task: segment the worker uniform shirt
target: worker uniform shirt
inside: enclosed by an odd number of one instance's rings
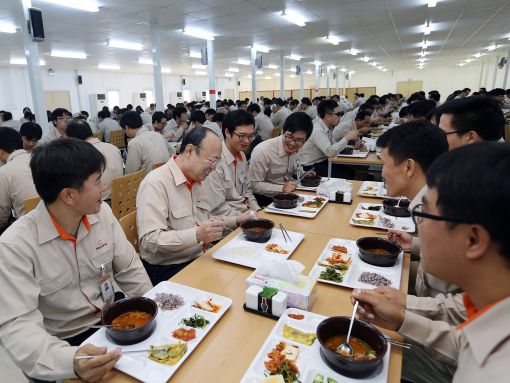
[[[106,161],[105,167],[101,176],[101,180],[105,189],[102,195],[102,200],[107,200],[111,199],[111,189],[112,179],[123,176],[123,163],[120,150],[115,146],[111,144],[99,141],[100,140],[94,137],[86,140],[102,153]]]
[[[508,382],[508,364],[510,359],[510,302],[510,297],[470,315],[468,306],[468,315],[470,319],[456,327],[451,327],[447,322],[433,321],[428,318],[406,311],[404,322],[398,332],[405,337],[423,345],[428,352],[451,361],[457,361],[457,369],[453,378],[453,383],[478,383],[482,382],[499,383]]]
[[[237,215],[242,213],[249,209],[256,211],[260,209],[252,192],[250,183],[248,181],[248,166],[245,154],[243,152],[239,152],[234,156],[223,141],[222,146],[222,156],[214,171],[209,174],[204,183],[207,192],[206,196],[214,215]]]
[[[313,121],[313,131],[310,137],[304,145],[301,151],[301,164],[308,166],[318,163],[330,157],[333,157],[347,147],[347,141],[344,137],[339,141],[335,143],[333,140],[333,131],[327,127],[322,119],[318,118]]]
[[[112,131],[122,130],[119,124],[116,120],[109,118],[105,118],[104,120],[97,125],[99,130],[103,133],[103,137],[105,142],[110,142],[110,135]]]
[[[253,193],[269,196],[272,196],[282,191],[286,176],[290,177],[296,174],[299,167],[299,152],[289,155],[285,152],[283,142],[285,136],[282,135],[262,142],[255,147],[251,155],[248,177]]]
[[[17,218],[21,217],[25,212],[24,205],[24,201],[29,198],[37,197],[38,195],[33,182],[30,165],[31,154],[23,149],[20,149],[13,152],[8,156],[6,164],[0,168],[0,228],[7,226],[12,210]]]
[[[1,127],[6,127],[14,129],[19,132],[20,130],[21,125],[22,123],[20,122],[22,121],[10,119],[12,120],[5,121],[0,124]]]
[[[316,109],[311,106],[309,106],[304,110],[303,111],[308,115],[309,115],[312,120],[313,120],[318,117],[318,114]]]
[[[425,317],[435,321],[442,321],[454,326],[461,323],[467,319],[467,312],[463,300],[463,294],[458,293],[454,294],[449,293],[447,294],[439,294],[434,297],[419,297],[412,295],[407,295],[406,302],[406,310]]]
[[[275,128],[279,128],[282,129],[285,121],[288,116],[290,115],[290,111],[286,108],[285,107],[281,107],[271,118],[271,120]]]
[[[73,366],[73,357],[77,349],[62,340],[79,334],[100,321],[101,310],[104,306],[100,287],[101,277],[101,265],[105,265],[123,291],[130,296],[144,295],[152,286],[143,266],[132,245],[128,242],[118,221],[113,215],[109,206],[103,202],[99,213],[82,217],[76,237],[65,232],[51,216],[43,201],[38,207],[14,223],[0,238],[0,313],[0,341],[16,364],[30,377],[46,380],[62,379],[75,377]]]
[[[210,192],[205,187],[196,182],[188,181],[177,164],[174,156],[164,165],[151,172],[142,180],[136,197],[137,213],[137,222],[140,256],[149,263],[155,265],[164,265],[179,264],[191,261],[197,258],[203,250],[203,245],[197,241],[196,234],[197,225],[212,218],[223,219],[229,227],[236,228],[236,217],[216,217],[212,215],[211,208],[204,194]]]
[[[176,142],[177,142],[181,140],[185,132],[184,128],[180,126],[178,126],[175,120],[176,119],[172,119],[167,122],[163,131],[163,134],[173,133],[173,137],[172,137],[167,141]]]
[[[171,147],[161,134],[142,127],[138,131],[133,139],[128,142],[128,153],[126,163],[126,174],[130,174],[145,168],[147,173],[151,171],[153,164],[167,161],[175,152],[175,148]]]
[[[223,142],[224,138],[221,127],[215,122],[214,122],[207,120],[206,120],[202,126],[212,131],[213,131]]]
[[[52,141],[63,137],[61,133],[59,132],[57,128],[53,126],[53,129],[49,129],[51,130],[39,140],[38,145],[41,145],[46,144]]]
[[[270,118],[262,112],[256,115],[254,119],[255,123],[255,128],[256,134],[257,134],[264,140],[270,139],[272,136],[273,129],[274,127],[272,122]]]
[[[349,120],[342,122],[341,122],[334,128],[332,136],[333,136],[333,142],[337,142],[344,138],[346,134],[350,131],[357,131],[356,123],[354,119],[349,119]]]

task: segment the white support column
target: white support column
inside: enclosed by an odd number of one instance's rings
[[[496,82],[498,67],[498,57],[496,56],[495,60],[494,71],[493,75],[492,88],[490,89],[494,89],[496,86]]]
[[[285,64],[284,55],[282,51],[280,54],[280,98],[284,99],[285,86],[284,67]]]
[[[32,7],[31,0],[17,0],[17,14],[16,21],[20,27],[26,59],[33,105],[33,109],[36,119],[43,131],[43,136],[48,130],[48,126],[45,100],[42,83],[39,53],[37,43],[32,40],[32,36],[28,33],[27,23],[29,19],[28,8]]]
[[[210,105],[212,108],[216,108],[216,95],[215,82],[214,59],[214,40],[207,40],[207,49],[208,71],[209,90],[210,100]]]
[[[304,96],[304,61],[302,58],[300,61],[300,98],[301,100]]]
[[[336,77],[335,80],[335,85],[336,93],[338,96],[339,92],[339,70],[337,67],[335,70]]]
[[[165,108],[163,92],[163,85],[161,69],[160,54],[160,39],[158,27],[157,23],[153,20],[150,25],[151,49],[152,53],[153,71],[154,85],[155,95],[157,110],[163,111]]]
[[[257,53],[256,49],[253,45],[251,48],[251,58],[250,62],[251,66],[252,84],[252,102],[256,103],[257,98],[256,95],[256,63],[255,65],[256,57],[256,53]]]
[[[343,95],[346,96],[346,73],[348,72],[340,72],[342,73],[343,81]]]
[[[480,89],[482,86],[483,76],[485,64],[485,62],[482,62],[481,68],[480,70],[480,74],[478,88]]]
[[[507,62],[505,66],[505,70],[504,77],[503,81],[502,86],[503,89],[507,89],[507,83],[509,70],[510,64],[510,49],[507,53]]]
[[[319,73],[320,66],[319,64],[315,64],[315,74],[314,91],[314,97],[316,97],[318,96],[319,88],[319,80],[320,82]]]
[[[328,97],[332,96],[331,95],[330,88],[330,68],[327,68],[326,79],[327,96]]]

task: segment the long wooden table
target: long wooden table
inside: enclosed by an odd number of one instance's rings
[[[367,157],[363,158],[347,157],[340,157],[340,156],[328,158],[328,177],[332,177],[332,165],[336,164],[340,165],[361,166],[369,166],[373,167],[382,168],[382,162],[377,156],[375,152],[370,152]]]
[[[232,306],[173,376],[171,382],[239,382],[276,323],[275,321],[244,311],[242,307],[245,300],[246,279],[254,270],[233,264],[214,260],[211,255],[238,233],[239,229],[231,234],[171,279],[171,281],[232,298]],[[353,206],[327,204],[315,219],[311,220],[265,213],[259,214],[278,222],[283,222],[288,230],[304,232],[305,238],[290,258],[305,264],[304,274],[308,274],[317,258],[332,236],[351,239],[374,234],[372,230],[355,227],[348,224],[348,220],[356,202],[361,198],[355,197]],[[351,289],[320,283],[318,287],[318,298],[311,311],[327,316],[350,315],[353,309],[350,301]],[[402,350],[392,346],[389,370],[388,382],[400,382],[402,359]],[[136,380],[115,370],[104,382],[111,383],[136,382]],[[410,259],[407,254],[404,258],[401,286],[402,291],[407,292]],[[354,181],[353,195],[358,191],[360,182]],[[396,333],[384,331],[396,339],[401,339]]]

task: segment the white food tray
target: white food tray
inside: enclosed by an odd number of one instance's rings
[[[324,197],[325,199],[324,204],[319,208],[302,207],[303,203],[314,200],[313,199],[317,197],[314,195],[305,195],[297,194],[304,199],[302,201],[298,201],[297,208],[288,209],[284,209],[276,208],[273,203],[267,206],[264,210],[269,213],[288,215],[306,218],[315,218],[318,214],[326,205],[329,200],[328,198]],[[306,212],[301,210],[306,210]]]
[[[280,229],[275,227],[269,241],[262,243],[251,242],[246,240],[243,233],[237,235],[212,255],[214,259],[220,260],[252,268],[256,268],[265,262],[275,260],[284,260],[289,258],[304,238],[304,234],[290,231],[287,231],[292,241],[290,242],[285,242],[283,235]],[[270,252],[264,249],[269,244],[277,244],[289,253],[287,254],[279,254],[274,252]]]
[[[354,149],[352,154],[338,154],[337,157],[356,158],[365,158],[368,156],[369,152],[368,150],[358,150]]]
[[[157,293],[168,293],[180,295],[184,300],[184,305],[177,309],[170,311],[165,311],[160,308],[156,318],[157,324],[154,332],[148,339],[133,345],[121,346],[123,350],[130,350],[149,349],[151,345],[155,346],[165,344],[184,343],[178,339],[172,337],[172,332],[179,327],[190,328],[179,323],[182,319],[198,314],[211,322],[203,329],[196,328],[196,338],[187,342],[188,349],[179,362],[172,366],[158,363],[148,359],[148,353],[142,353],[124,354],[116,364],[115,368],[143,382],[152,383],[162,383],[167,382],[224,314],[232,303],[232,299],[172,282],[161,282],[143,296],[154,299]],[[112,350],[119,346],[107,336],[104,327],[85,340],[83,344],[89,343]],[[191,306],[196,301],[202,301],[212,298],[213,302],[219,304],[222,308],[216,313],[211,313]]]
[[[383,205],[381,204],[360,203],[354,212],[349,222],[352,225],[356,226],[374,228],[387,230],[391,229],[408,232],[415,232],[415,226],[411,217],[396,217],[388,215],[383,212]],[[373,223],[365,223],[355,222],[354,219],[361,219],[368,218],[366,214],[372,214],[376,216]],[[379,211],[364,210],[369,206],[381,206]],[[362,217],[355,217],[359,212]]]
[[[359,281],[360,275],[364,272],[376,273],[391,281],[391,287],[399,289],[400,285],[403,261],[403,251],[399,256],[395,265],[390,267],[382,267],[371,265],[362,261],[359,257],[359,251],[356,244],[356,241],[336,238],[332,238],[328,243],[315,263],[309,275],[310,276],[318,279],[322,282],[350,288],[362,288],[366,289],[378,287],[373,285],[364,283]],[[317,263],[326,263],[325,259],[329,257],[333,252],[332,245],[345,246],[352,260],[351,266],[343,276],[343,282],[337,282],[325,280],[319,278],[320,274],[326,268]]]
[[[317,372],[324,376],[325,383],[328,376],[340,383],[349,382],[353,383],[362,381],[369,383],[383,383],[387,382],[390,355],[391,351],[391,345],[388,341],[388,348],[381,367],[375,371],[373,375],[362,379],[356,379],[343,376],[329,368],[321,358],[319,341],[316,339],[312,345],[308,346],[288,340],[283,337],[283,328],[285,324],[298,329],[309,333],[315,332],[320,322],[328,317],[293,308],[289,308],[283,313],[240,382],[245,383],[262,383],[267,373],[264,366],[264,361],[268,360],[267,355],[280,341],[299,347],[299,353],[296,364],[300,372],[299,381],[303,383],[312,383]],[[288,313],[292,313],[304,315],[304,319],[300,320],[296,320],[288,317]]]
[[[361,185],[357,193],[359,196],[375,198],[387,198],[387,192],[384,186],[384,182],[364,181]]]
[[[342,188],[347,182],[351,183],[350,182],[344,179],[338,178],[332,178],[322,177],[325,186],[329,189]],[[300,184],[297,186],[297,190],[312,191],[316,192],[317,188],[318,187],[305,187]]]

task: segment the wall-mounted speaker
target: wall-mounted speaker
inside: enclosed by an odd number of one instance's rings
[[[41,42],[45,40],[44,28],[43,24],[42,13],[40,9],[36,8],[29,8],[29,19],[28,23],[29,31],[32,35],[33,41],[37,42]]]
[[[240,86],[241,85],[240,81],[237,81],[237,85]]]
[[[220,91],[218,91],[218,96],[221,96],[222,94],[222,92]]]
[[[207,65],[208,63],[207,52],[207,48],[202,48],[201,51],[201,64],[203,65]]]
[[[300,75],[301,73],[301,67],[300,65],[296,65],[296,75]]]
[[[183,85],[186,85],[186,80],[183,78],[181,81],[182,86]]]
[[[82,85],[83,81],[82,76],[80,75],[77,76],[77,81],[79,85]]]
[[[263,64],[262,61],[262,54],[257,54],[256,56],[255,63],[256,67],[260,69],[260,67],[261,69]]]

